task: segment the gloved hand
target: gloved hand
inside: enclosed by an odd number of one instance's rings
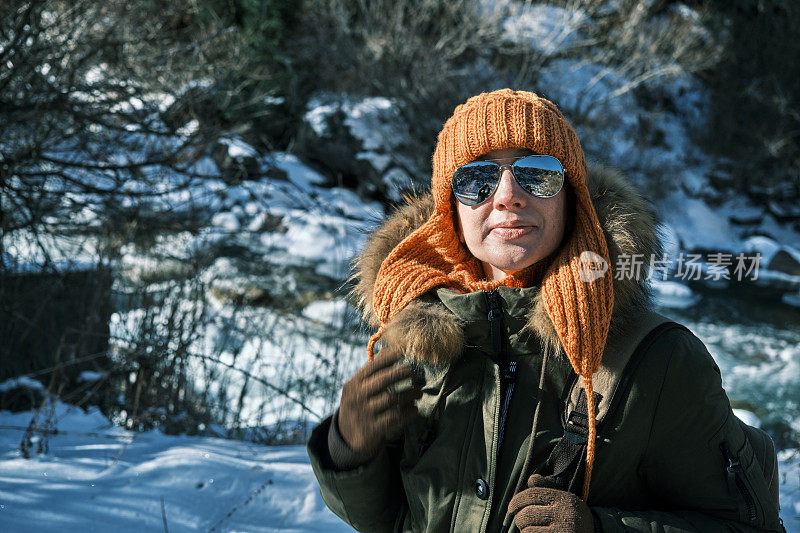
[[[565,532],[586,533],[594,533],[594,518],[586,503],[577,496],[572,493],[556,489],[551,481],[538,474],[532,474],[527,483],[528,488],[516,494],[509,504],[509,512],[515,514],[514,522],[522,533],[561,533]]]
[[[410,389],[397,393],[391,390],[399,382],[416,376],[414,370],[407,365],[393,366],[403,356],[399,350],[383,348],[343,386],[338,416],[338,426],[341,436],[354,452],[361,454],[374,454],[385,441],[387,433],[403,426],[418,412],[413,402],[421,397],[421,384],[417,378]]]

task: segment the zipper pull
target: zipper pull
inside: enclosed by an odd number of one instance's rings
[[[732,453],[727,442],[723,441],[719,446],[727,463],[726,467],[728,483],[730,487],[734,486],[737,487],[745,501],[747,512],[747,516],[750,522],[755,522],[757,519],[757,511],[754,499],[743,478],[742,469],[739,458]]]
[[[511,399],[513,394],[516,377],[517,361],[511,361],[500,369],[501,389],[505,388],[505,392],[501,410],[500,427],[498,443],[498,449],[502,444],[506,421]]]
[[[517,361],[510,361],[507,366],[502,369],[501,378],[505,384],[511,384],[515,383],[516,379],[516,373]]]
[[[727,442],[723,441],[720,446],[722,450],[723,454],[725,458],[728,463],[726,467],[728,474],[736,474],[741,472],[741,465],[739,459],[733,455],[729,447]]]
[[[494,351],[496,355],[502,355],[503,350],[502,327],[502,306],[500,302],[500,298],[495,289],[491,291],[486,292],[486,296],[489,308],[488,319],[490,323],[490,332]]]

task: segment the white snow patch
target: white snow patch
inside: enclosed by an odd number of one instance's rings
[[[95,84],[99,82],[105,78],[107,74],[108,66],[106,63],[101,63],[97,65],[90,68],[87,72],[84,78],[87,83],[91,85]]]
[[[585,114],[587,121],[613,120],[616,124],[617,133],[621,133],[627,128],[636,126],[638,122],[635,111],[638,107],[632,93],[623,89],[630,82],[613,69],[596,64],[573,59],[560,59],[551,62],[542,73],[539,85],[546,94],[552,95],[559,108],[568,110],[576,114]],[[615,140],[624,141],[621,137]]]
[[[55,407],[58,434],[48,434],[49,452],[24,459],[18,449],[21,433],[15,429],[0,429],[0,519],[5,533],[31,532],[32,519],[38,533],[62,533],[70,531],[114,531],[120,533],[163,530],[163,519],[171,532],[207,531],[216,525],[218,531],[246,531],[255,533],[277,531],[353,531],[327,508],[322,499],[304,446],[268,446],[210,437],[167,436],[157,431],[138,433],[115,427],[94,407],[86,413],[59,402]],[[27,427],[32,414],[1,411],[0,423],[4,427]]]
[[[37,390],[42,392],[46,391],[45,387],[38,381],[25,377],[20,377],[7,380],[0,383],[0,392],[6,392],[13,389],[22,388]]]
[[[761,421],[755,414],[750,411],[742,409],[733,409],[735,416],[745,423],[753,427],[757,428],[761,428]]]
[[[364,151],[356,154],[356,158],[360,160],[365,160],[369,162],[376,171],[380,173],[384,172],[392,161],[391,156],[369,151]]]
[[[661,204],[660,213],[663,220],[673,228],[684,248],[688,250],[700,248],[732,253],[738,252],[737,240],[730,237],[736,234],[727,218],[719,212],[712,209],[704,202],[698,199],[689,197],[682,191],[676,191],[670,198]]]
[[[241,225],[236,215],[231,212],[222,212],[214,215],[212,219],[212,224],[217,227],[226,231],[234,232],[241,230]]]
[[[324,176],[306,166],[293,154],[286,152],[272,152],[271,159],[280,169],[286,172],[290,181],[302,189],[307,194],[309,186],[322,184],[327,180]]]
[[[503,22],[504,38],[509,41],[519,44],[528,44],[534,49],[548,56],[561,51],[584,38],[579,31],[580,26],[588,22],[588,18],[580,9],[567,9],[557,6],[536,3],[532,4],[516,4],[510,14]]]
[[[680,283],[673,281],[666,281],[652,277],[649,281],[654,290],[656,304],[664,307],[681,308],[686,308],[694,305],[701,299],[688,287]]]
[[[348,306],[347,302],[342,299],[332,299],[332,300],[312,302],[303,309],[302,314],[304,317],[332,326],[339,326],[341,325]]]
[[[180,136],[184,137],[188,137],[196,133],[199,129],[200,124],[197,119],[192,119],[184,125],[176,130],[176,133]]]
[[[761,257],[760,262],[763,266],[769,265],[777,252],[782,250],[790,255],[800,263],[800,250],[788,245],[782,245],[767,237],[761,236],[752,236],[744,241],[744,252],[755,252],[759,253]]]
[[[800,449],[796,450],[787,449],[778,452],[778,457],[780,477],[779,486],[779,499],[781,506],[780,516],[782,517],[787,533],[800,533]]]
[[[782,296],[782,302],[789,305],[800,308],[800,291],[797,293],[787,293]]]
[[[94,382],[98,381],[106,376],[106,374],[102,372],[92,371],[82,371],[78,377],[76,382]]]
[[[219,139],[219,142],[228,146],[228,155],[232,158],[257,157],[259,155],[255,148],[238,138],[226,138],[224,137]]]
[[[284,103],[285,102],[285,98],[283,97],[267,96],[263,98],[262,102],[266,105],[279,105]]]
[[[326,118],[337,111],[343,112],[345,116],[344,122],[353,136],[361,141],[364,152],[389,152],[397,147],[407,139],[407,131],[400,117],[394,101],[384,97],[368,97],[360,99],[354,99],[347,97],[342,98],[334,95],[321,94],[312,98],[307,105],[308,110],[304,118],[320,137],[325,137],[327,133]]]

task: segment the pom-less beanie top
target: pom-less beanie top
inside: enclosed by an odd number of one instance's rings
[[[433,156],[432,192],[436,208],[429,219],[395,247],[382,263],[375,283],[373,304],[380,326],[368,344],[369,361],[373,358],[374,343],[381,335],[387,322],[413,300],[435,286],[446,286],[465,292],[493,289],[501,285],[523,287],[540,282],[545,309],[557,332],[570,363],[583,380],[587,398],[593,398],[592,375],[598,370],[610,324],[613,305],[613,290],[611,269],[601,275],[592,275],[586,259],[599,256],[610,263],[606,241],[586,185],[587,169],[583,152],[575,131],[553,103],[530,92],[503,89],[471,97],[456,108],[441,130]],[[509,275],[501,280],[487,281],[481,264],[460,241],[455,226],[450,182],[456,169],[490,151],[511,147],[524,148],[559,159],[565,170],[565,176],[575,195],[573,230],[548,264],[537,264]],[[589,401],[589,434],[584,495],[586,500],[592,468],[596,431],[594,402]]]

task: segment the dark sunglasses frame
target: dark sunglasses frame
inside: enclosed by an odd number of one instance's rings
[[[562,188],[565,179],[563,165],[556,157],[545,155],[528,155],[515,158],[491,159],[475,161],[461,166],[456,169],[451,180],[451,188],[456,199],[463,204],[469,206],[477,206],[489,199],[496,190],[499,183],[504,169],[509,168],[520,187],[533,196],[541,198],[547,198],[555,196]],[[476,186],[475,180],[487,181],[474,193],[467,192],[466,185]],[[511,163],[499,164],[494,161],[503,161],[509,159],[516,159]]]

